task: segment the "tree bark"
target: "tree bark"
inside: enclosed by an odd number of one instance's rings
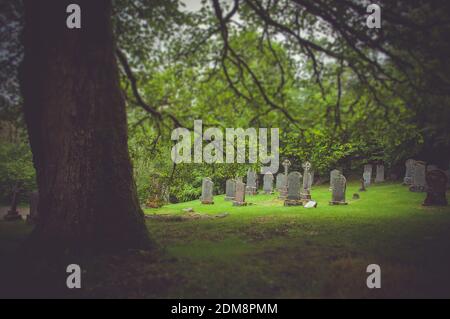
[[[120,89],[111,20],[111,0],[87,0],[75,1],[81,6],[81,29],[67,29],[66,24],[66,7],[73,1],[57,0],[25,0],[24,57],[20,74],[21,88],[24,100],[24,110],[37,176],[39,191],[39,220],[32,235],[32,243],[38,243],[41,247],[84,251],[147,247],[149,240],[143,213],[138,203],[127,146],[127,132],[125,102]]]

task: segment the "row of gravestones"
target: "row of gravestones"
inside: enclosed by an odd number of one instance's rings
[[[290,165],[286,160],[283,164],[285,168],[285,173],[278,174],[276,184],[276,188],[280,193],[279,198],[284,200],[284,205],[289,206],[308,205],[314,207],[317,205],[311,198],[311,191],[313,179],[313,173],[311,170],[311,164],[307,162],[303,164],[304,171],[302,176],[301,172],[294,171],[287,174],[287,170]],[[249,170],[247,174],[247,185],[240,179],[230,179],[226,181],[226,191],[225,200],[233,201],[233,205],[238,206],[246,205],[245,199],[245,195],[253,195],[257,194],[257,176],[256,172]],[[346,180],[342,173],[332,177],[332,199],[329,204],[346,204],[345,200]],[[204,178],[202,185],[202,194],[200,199],[203,204],[213,204],[213,181],[209,178]],[[264,175],[263,190],[265,194],[273,194],[273,183],[274,179],[273,174],[268,173]]]
[[[405,162],[406,171],[403,183],[409,186],[410,191],[419,192],[427,191],[427,195],[423,205],[427,206],[442,205],[447,205],[446,190],[450,188],[450,168],[445,172],[432,165],[426,166],[425,162],[410,159]],[[283,161],[285,172],[277,175],[276,184],[276,190],[280,192],[280,198],[285,200],[284,204],[288,206],[304,204],[311,201],[311,191],[313,176],[310,163],[303,164],[304,174],[295,171],[287,174],[290,161]],[[226,180],[226,200],[233,200],[233,205],[238,206],[246,205],[245,194],[253,195],[257,193],[257,177],[256,172],[249,170],[247,174],[247,186],[240,178],[236,180]],[[346,179],[340,170],[335,169],[330,172],[330,191],[332,191],[331,205],[347,204],[345,199],[346,187]],[[204,178],[202,185],[202,194],[201,201],[205,204],[213,204],[213,182],[208,178]],[[38,205],[39,197],[38,192],[31,192],[30,197],[30,213],[27,220],[34,222],[38,217]],[[364,167],[362,183],[360,191],[364,191],[371,184],[372,170],[372,165],[367,163]],[[264,176],[263,190],[265,194],[273,194],[273,175],[269,173]],[[375,183],[384,182],[384,165],[377,165]],[[4,218],[8,220],[13,220],[21,218],[16,209],[12,209]]]

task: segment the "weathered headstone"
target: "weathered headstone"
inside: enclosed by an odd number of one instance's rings
[[[274,178],[272,173],[269,172],[264,175],[263,184],[263,190],[265,194],[273,194],[273,182]]]
[[[301,193],[301,199],[305,201],[305,202],[311,200],[311,192],[312,178],[310,170],[311,169],[311,165],[309,162],[305,162],[302,166],[304,170],[303,179],[303,183]]]
[[[280,188],[280,192],[279,199],[286,199],[288,194],[288,169],[291,165],[291,162],[287,159],[285,159],[282,164],[284,168],[285,182],[285,183],[281,189]]]
[[[365,186],[365,187],[369,187],[371,183],[372,173],[372,166],[371,164],[367,164],[365,165],[364,166],[364,170],[363,175]]]
[[[412,184],[412,180],[414,173],[414,166],[415,160],[413,159],[408,159],[405,163],[406,168],[405,175],[403,182],[404,185],[410,185]]]
[[[366,188],[370,186],[371,180],[371,173],[369,172],[365,172],[363,173],[364,187]]]
[[[257,193],[257,176],[256,172],[250,169],[249,169],[247,173],[247,180],[246,193],[249,195],[256,195]]]
[[[334,184],[333,182],[332,199],[330,202],[331,205],[347,205],[346,199],[345,194],[346,196],[346,178],[341,174],[339,174],[335,179]]]
[[[414,170],[413,174],[412,183],[409,189],[410,191],[415,192],[424,192],[426,188],[426,163],[422,161],[415,161],[414,166]]]
[[[337,169],[335,169],[330,172],[330,185],[329,189],[331,192],[333,188],[334,178],[340,175],[341,173],[342,172]]]
[[[246,186],[243,182],[238,180],[237,182],[236,180],[236,187],[235,198],[233,202],[233,206],[244,206],[248,203],[245,202]]]
[[[434,169],[426,172],[427,194],[425,201],[423,203],[424,206],[447,206],[448,202],[446,196],[446,194],[448,179],[444,171],[438,169]]]
[[[228,179],[226,182],[226,193],[225,200],[230,201],[230,200],[234,200],[235,196],[236,188],[236,181],[233,179]]]
[[[360,192],[364,192],[366,191],[365,184],[365,180],[366,179],[362,178],[360,180],[361,185],[359,191]]]
[[[278,173],[276,179],[276,189],[279,193],[285,185],[286,183],[286,175],[283,173]]]
[[[37,221],[39,216],[38,209],[39,197],[39,193],[36,191],[30,193],[30,197],[29,202],[30,208],[29,214],[27,217],[27,221],[33,223]]]
[[[213,185],[214,185],[210,178],[204,178],[202,182],[202,188],[201,203],[204,204],[214,204],[213,197]]]
[[[385,178],[384,177],[384,165],[379,164],[379,165],[376,166],[376,172],[375,183],[380,183],[384,182]]]
[[[301,185],[301,180],[302,176],[301,173],[295,171],[288,174],[288,192],[286,200],[284,201],[284,205],[287,206],[296,206],[304,204],[300,197]]]

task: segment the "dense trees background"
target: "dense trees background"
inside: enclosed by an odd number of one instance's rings
[[[279,127],[281,131],[281,157],[288,157],[297,165],[307,159],[313,162],[316,174],[325,175],[337,165],[356,172],[365,161],[382,161],[400,177],[404,161],[411,156],[446,167],[450,157],[449,61],[450,49],[446,35],[450,30],[448,1],[378,1],[382,9],[382,28],[378,30],[366,28],[366,1],[281,1],[269,0],[203,1],[200,11],[191,11],[179,1],[117,1],[113,2],[113,28],[117,43],[116,55],[120,70],[121,85],[127,104],[129,149],[140,201],[144,203],[151,192],[149,180],[156,173],[170,190],[172,200],[198,199],[202,177],[208,175],[218,181],[217,186],[228,177],[244,174],[246,167],[235,165],[209,165],[185,164],[174,166],[170,159],[170,132],[175,126],[192,127],[194,119],[202,119],[205,127]],[[2,29],[2,38],[9,31],[7,52],[13,52],[1,59],[2,79],[14,79],[14,67],[20,60],[21,46],[17,36],[23,21],[20,1],[5,1],[2,18],[9,22]],[[21,101],[12,81],[2,81],[2,96],[15,96],[15,100],[3,98],[2,118],[21,107]],[[20,118],[13,124],[19,127],[23,125]]]

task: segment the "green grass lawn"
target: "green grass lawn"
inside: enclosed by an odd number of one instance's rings
[[[283,207],[283,203],[273,195],[248,196],[247,201],[254,204],[246,207],[234,207],[221,196],[214,196],[215,205],[203,205],[198,201],[168,205],[159,209],[146,209],[146,215],[158,214],[159,218],[147,218],[147,225],[158,249],[152,252],[135,251],[123,256],[105,256],[84,262],[86,273],[86,284],[82,294],[87,296],[181,298],[278,298],[359,297],[363,298],[394,297],[450,297],[450,207],[421,207],[425,194],[409,192],[407,188],[398,184],[383,184],[371,186],[358,200],[352,200],[352,194],[357,191],[358,185],[351,183],[347,191],[349,206],[328,206],[331,195],[327,186],[313,187],[312,196],[318,203],[317,209],[306,209],[302,207]],[[8,253],[29,230],[29,226],[18,223],[12,225],[0,222],[0,256]],[[382,289],[368,289],[366,285],[366,267],[370,264],[381,265]],[[195,213],[184,213],[182,208],[193,208]],[[215,217],[223,213],[228,213],[227,217]]]

